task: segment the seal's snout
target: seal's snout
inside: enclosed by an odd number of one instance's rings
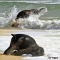
[[[40,13],[42,11],[47,12],[48,11],[46,7],[41,7],[40,9]]]

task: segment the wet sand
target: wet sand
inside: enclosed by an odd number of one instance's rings
[[[10,56],[4,55],[0,55],[0,60],[23,60],[21,56],[14,56],[8,55]]]
[[[10,36],[11,34],[12,33],[20,29],[0,29],[0,36]]]
[[[10,28],[8,29],[0,29],[0,36],[9,36],[13,33],[20,31],[20,32],[24,31],[22,32],[34,32],[39,31],[37,32],[43,31],[45,30],[41,30],[37,29],[38,30],[34,29],[20,29],[14,28]]]

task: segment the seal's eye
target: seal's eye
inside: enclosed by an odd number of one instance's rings
[[[14,50],[12,51],[13,53],[18,52],[18,50]]]

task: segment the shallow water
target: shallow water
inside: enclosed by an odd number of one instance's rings
[[[25,34],[29,35],[34,38],[36,42],[38,45],[43,47],[45,51],[45,55],[41,57],[38,57],[38,58],[39,59],[43,60],[45,57],[46,60],[50,58],[48,57],[58,57],[58,59],[56,60],[60,59],[60,30],[33,30],[35,31],[31,30],[20,30],[22,31],[17,31],[13,33],[16,34]],[[5,49],[9,46],[10,42],[12,36],[0,36],[0,53],[3,53]],[[27,57],[23,59],[27,60],[25,59],[30,60],[28,59],[32,60],[31,59],[33,60],[34,59],[37,59],[37,58],[37,57],[34,58],[33,56],[33,59],[32,58],[31,56],[31,58]],[[55,58],[51,58],[51,60],[53,59]],[[28,31],[28,32],[27,33],[27,31]]]

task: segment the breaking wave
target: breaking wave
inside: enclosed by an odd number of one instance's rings
[[[44,10],[39,13],[41,14],[35,15],[30,15],[28,18],[24,19],[19,19],[18,23],[20,24],[16,27],[18,28],[22,28],[33,29],[60,29],[60,20],[55,19],[51,20],[41,20],[38,18],[42,16],[43,15],[44,15],[45,12],[47,12],[47,8],[44,9]],[[7,28],[11,27],[11,23],[15,21],[16,16],[18,12],[18,10],[16,6],[13,6],[11,9],[11,10],[7,17],[5,17],[5,16],[6,13],[2,13],[2,15],[4,15],[3,17],[0,17],[0,28]]]

